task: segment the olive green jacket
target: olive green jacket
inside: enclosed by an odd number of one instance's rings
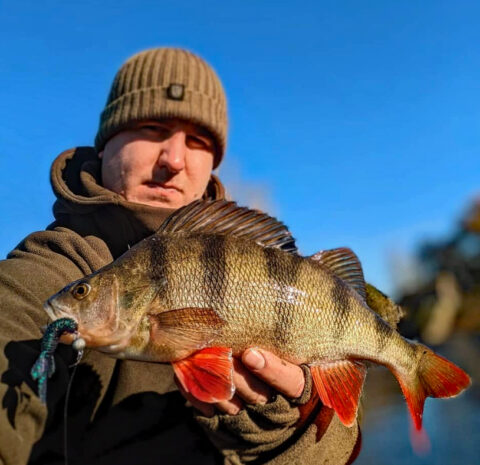
[[[208,419],[193,411],[177,391],[169,365],[115,359],[95,351],[87,351],[77,368],[71,384],[68,407],[65,412],[65,397],[75,357],[72,347],[60,345],[56,353],[56,373],[48,380],[47,407],[41,403],[29,371],[39,352],[42,329],[49,321],[42,305],[46,299],[72,281],[94,272],[119,256],[135,243],[153,233],[172,210],[131,203],[100,185],[100,164],[93,149],[86,147],[64,152],[52,163],[51,182],[57,199],[54,206],[55,221],[46,230],[29,235],[0,264],[0,396],[2,403],[0,422],[0,464],[23,464],[64,463],[64,431],[68,431],[68,464],[175,464],[242,463],[301,464],[346,463],[359,440],[358,427],[344,428],[334,415],[325,420],[321,431],[309,420],[299,426],[299,405],[309,397],[309,387],[298,402],[290,402],[281,396],[264,406],[249,406],[237,416],[219,415]],[[206,193],[207,198],[223,198],[225,189],[213,176]]]

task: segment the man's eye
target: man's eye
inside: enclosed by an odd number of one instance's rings
[[[159,136],[163,137],[168,135],[169,133],[169,129],[165,127],[157,125],[142,125],[140,129],[144,132],[152,136]]]
[[[211,150],[213,150],[213,144],[209,139],[202,137],[194,135],[187,135],[186,140],[187,146],[192,149]]]

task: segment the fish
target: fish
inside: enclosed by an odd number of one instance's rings
[[[251,346],[270,351],[290,363],[309,366],[317,396],[325,406],[334,410],[340,421],[349,428],[355,423],[368,364],[385,365],[396,378],[404,395],[416,431],[422,431],[422,416],[426,397],[454,397],[470,385],[470,377],[460,368],[421,343],[406,339],[389,324],[387,315],[382,316],[367,305],[367,289],[360,261],[351,249],[344,248],[322,251],[308,257],[300,255],[290,232],[284,224],[262,212],[238,206],[234,201],[197,201],[178,210],[167,219],[156,233],[132,247],[115,261],[92,274],[68,285],[45,302],[44,307],[51,319],[72,318],[77,324],[77,335],[63,334],[61,341],[68,343],[81,336],[87,346],[119,358],[170,364],[185,391],[202,401],[212,403],[230,399],[234,394],[232,359]]]

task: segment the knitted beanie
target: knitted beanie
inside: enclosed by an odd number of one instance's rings
[[[180,118],[202,126],[211,132],[215,139],[216,149],[214,168],[218,166],[222,159],[225,151],[227,130],[226,97],[221,82],[213,69],[201,58],[186,50],[171,48],[155,48],[138,53],[125,62],[116,74],[104,109],[101,114],[99,127],[95,140],[95,148],[99,153],[111,137],[130,126],[133,122],[148,119]]]

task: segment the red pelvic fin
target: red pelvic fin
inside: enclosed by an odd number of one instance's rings
[[[359,401],[366,373],[366,368],[362,363],[354,361],[344,360],[334,362],[324,363],[310,367],[312,375],[319,396],[324,405],[335,410],[336,413],[343,424],[349,427],[353,425],[356,419]]]
[[[416,349],[423,351],[422,357],[419,363],[417,377],[415,378],[405,376],[394,370],[392,370],[400,385],[408,406],[416,431],[422,430],[422,420],[424,404],[426,397],[452,397],[458,394],[470,385],[471,381],[469,376],[461,369],[447,359],[436,354],[430,349],[425,346],[418,344]]]
[[[230,348],[220,347],[204,348],[198,351],[186,358],[172,363],[174,371],[177,377],[185,390],[203,402],[212,403],[230,399],[232,398],[235,391],[233,380],[232,352]]]

